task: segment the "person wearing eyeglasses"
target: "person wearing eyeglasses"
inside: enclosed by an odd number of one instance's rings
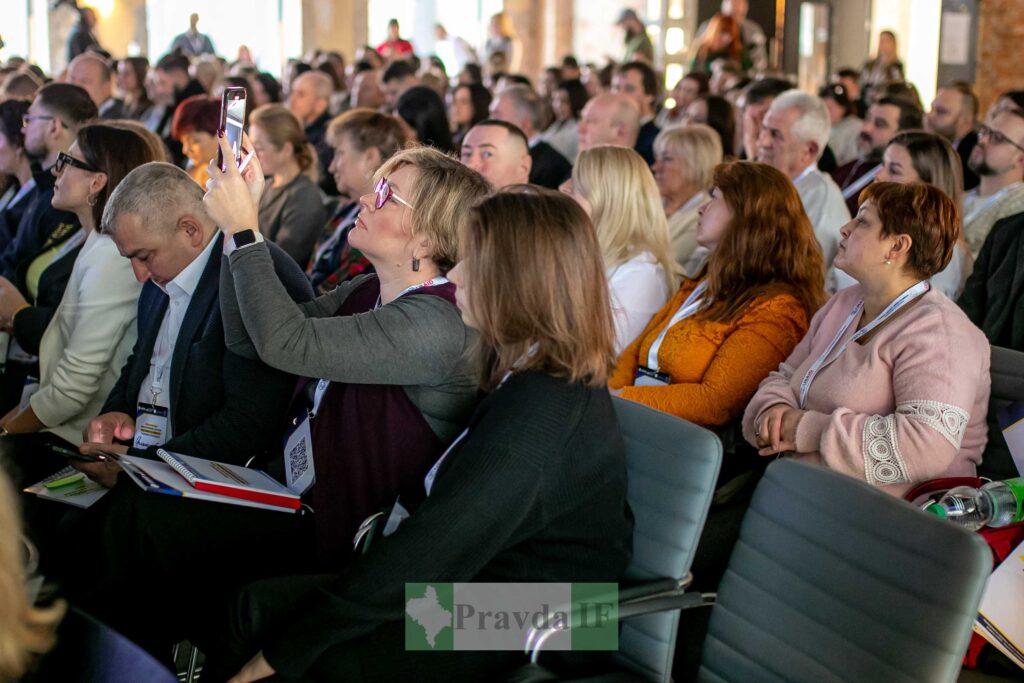
[[[233,164],[224,172],[211,168],[212,185],[204,200],[208,210],[230,239],[225,240],[230,267],[222,271],[221,302],[229,348],[245,351],[273,367],[304,377],[296,388],[290,414],[292,431],[284,451],[290,472],[298,449],[312,462],[316,480],[304,497],[314,509],[319,566],[337,568],[351,558],[353,537],[365,517],[394,502],[396,494],[421,492],[423,476],[464,426],[477,399],[477,367],[465,355],[475,337],[461,319],[446,272],[456,263],[458,234],[468,219],[468,208],[491,191],[485,178],[434,148],[416,147],[395,154],[375,171],[375,191],[360,196],[360,213],[347,241],[373,264],[376,274],[358,276],[304,306],[293,304],[271,271],[254,200],[262,189],[264,173],[258,164],[242,178]]]
[[[977,258],[988,235],[995,223],[1004,218],[1024,212],[1024,110],[1008,108],[994,112],[988,122],[978,128],[978,142],[972,151],[967,164],[980,178],[979,186],[967,192],[964,197],[964,234],[972,255]]]
[[[39,356],[37,378],[25,381],[20,402],[0,419],[5,468],[15,468],[15,481],[26,486],[66,466],[66,460],[43,449],[48,443],[66,448],[79,444],[82,430],[100,410],[135,342],[137,302],[141,286],[109,237],[97,231],[108,197],[127,174],[136,167],[153,160],[153,149],[143,137],[132,130],[101,124],[83,125],[68,152],[59,152],[53,170],[56,180],[52,205],[75,213],[82,227],[69,240],[48,250],[49,259],[39,278],[39,291],[30,304],[10,282],[0,277],[0,316],[12,322],[9,327],[22,349]],[[5,375],[4,382],[20,378]]]

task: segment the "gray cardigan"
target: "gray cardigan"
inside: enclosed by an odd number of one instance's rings
[[[258,216],[260,231],[265,238],[275,242],[305,270],[313,250],[326,225],[327,215],[319,189],[308,176],[301,173],[284,187],[267,186],[261,197]]]
[[[220,302],[228,350],[244,357],[261,359],[267,365],[296,375],[346,383],[401,385],[439,439],[447,444],[462,430],[478,396],[478,366],[467,352],[476,334],[465,326],[457,309],[439,296],[404,296],[374,311],[348,316],[335,316],[335,312],[351,292],[373,275],[364,275],[343,283],[331,292],[303,304],[296,304],[276,277],[268,249],[263,243],[235,250],[221,270]]]

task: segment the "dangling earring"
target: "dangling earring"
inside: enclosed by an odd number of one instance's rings
[[[420,261],[419,259],[414,257],[412,260],[412,269],[414,272],[418,272],[420,268]]]
[[[98,193],[94,193],[87,196],[87,202],[89,206],[94,206],[98,200]]]

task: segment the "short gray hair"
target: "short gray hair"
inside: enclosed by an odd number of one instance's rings
[[[799,115],[792,125],[791,132],[796,139],[803,142],[815,142],[818,146],[818,157],[820,158],[828,143],[831,130],[831,122],[829,112],[823,101],[815,95],[795,90],[791,90],[778,95],[770,107],[770,111],[779,111],[787,109],[795,109]]]
[[[544,119],[543,104],[538,94],[530,87],[523,84],[516,84],[508,87],[497,93],[496,97],[506,97],[510,99],[517,114],[523,120],[529,120],[534,132],[539,134],[543,127]]]
[[[125,176],[108,198],[101,220],[101,233],[113,236],[117,218],[123,213],[139,216],[148,230],[171,231],[179,218],[184,215],[191,215],[204,222],[211,222],[203,204],[204,190],[183,170],[172,164],[164,162],[150,162],[137,167]]]

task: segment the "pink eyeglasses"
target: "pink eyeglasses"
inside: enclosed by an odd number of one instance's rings
[[[381,209],[389,199],[393,198],[399,203],[411,209],[415,208],[410,203],[403,199],[394,192],[389,182],[385,177],[381,177],[375,186],[376,200],[376,209]]]

